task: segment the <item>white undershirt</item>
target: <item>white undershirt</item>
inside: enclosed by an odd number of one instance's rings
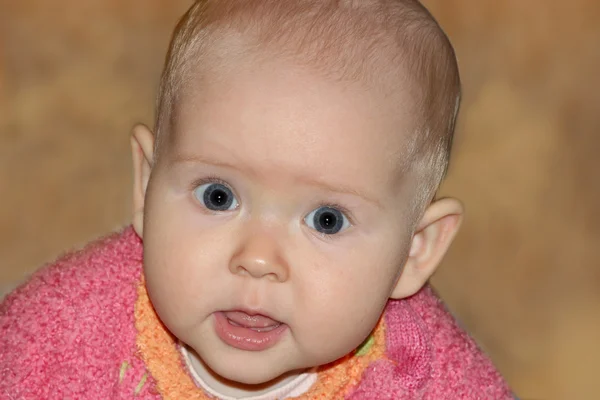
[[[253,396],[239,397],[232,397],[221,394],[209,386],[196,370],[193,365],[192,356],[185,346],[181,345],[180,349],[188,369],[195,383],[207,393],[219,400],[280,400],[299,396],[307,392],[317,380],[317,373],[313,370],[302,373],[283,385],[268,392]]]

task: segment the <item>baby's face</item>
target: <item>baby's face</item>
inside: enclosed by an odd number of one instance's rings
[[[245,383],[263,383],[287,372],[332,362],[355,349],[374,328],[398,279],[411,242],[409,194],[397,167],[409,126],[406,117],[394,112],[391,103],[354,85],[331,82],[286,64],[243,65],[220,79],[206,80],[181,100],[171,132],[152,171],[146,199],[144,228],[145,270],[149,294],[158,313],[170,331],[196,351],[203,361],[223,378]]]

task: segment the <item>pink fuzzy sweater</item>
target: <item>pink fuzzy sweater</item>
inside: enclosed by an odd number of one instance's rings
[[[157,319],[146,296],[142,275],[142,243],[130,227],[121,232],[93,243],[81,251],[70,254],[37,272],[28,282],[9,295],[0,306],[0,399],[205,399],[210,398],[194,385],[177,349],[177,343]],[[378,327],[368,342],[352,355],[320,369],[316,386],[299,399],[350,399],[354,400],[413,399],[441,400],[446,399],[512,399],[511,393],[500,375],[470,337],[460,329],[429,287],[409,299],[390,302]]]

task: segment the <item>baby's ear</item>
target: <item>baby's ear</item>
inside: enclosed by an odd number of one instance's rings
[[[153,158],[154,138],[152,133],[149,128],[142,124],[138,124],[132,129],[131,140],[133,167],[133,225],[136,232],[140,237],[143,237],[144,208],[146,191],[150,175]]]
[[[413,237],[408,258],[400,277],[392,293],[391,298],[400,299],[413,295],[422,288],[433,274],[450,246],[461,224],[464,210],[462,204],[456,199],[447,198],[436,201],[429,206],[419,224]]]

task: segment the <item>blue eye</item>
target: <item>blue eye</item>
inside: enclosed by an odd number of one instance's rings
[[[305,221],[308,226],[322,234],[331,235],[336,234],[350,226],[348,219],[342,212],[335,208],[326,206],[324,206],[314,210],[305,217]]]
[[[230,188],[220,183],[208,183],[198,186],[194,191],[194,195],[200,202],[206,208],[213,211],[228,211],[236,209],[238,206],[238,202]]]

